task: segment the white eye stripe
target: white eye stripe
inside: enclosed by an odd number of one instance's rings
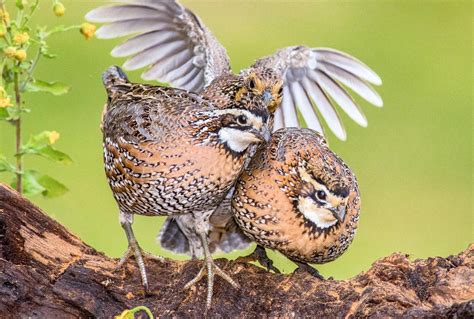
[[[239,109],[228,109],[224,110],[219,110],[213,111],[217,114],[231,114],[237,117],[241,115],[242,115],[246,116],[247,120],[247,124],[248,124],[258,129],[260,129],[263,125],[263,121],[262,117],[258,116],[247,110]]]

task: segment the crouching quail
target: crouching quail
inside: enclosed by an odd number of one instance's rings
[[[109,184],[120,209],[120,222],[127,236],[129,248],[119,264],[121,265],[133,254],[139,267],[144,287],[148,291],[148,282],[141,250],[132,231],[133,214],[153,216],[193,215],[193,226],[204,250],[205,263],[198,275],[188,283],[186,288],[197,282],[207,270],[208,280],[208,294],[206,304],[209,309],[211,303],[214,272],[236,287],[236,283],[213,263],[208,246],[209,217],[234,184],[248,158],[251,147],[268,139],[270,133],[268,124],[269,116],[268,106],[272,103],[272,95],[266,89],[256,90],[256,81],[266,84],[266,79],[255,73],[249,75],[228,77],[219,88],[238,97],[224,107],[218,107],[200,95],[177,89],[130,83],[119,67],[111,67],[102,76],[108,99],[102,122],[105,169]]]
[[[235,193],[232,199],[232,210],[235,220],[246,235],[260,245],[280,252],[314,275],[319,276],[318,272],[307,263],[324,263],[334,260],[346,250],[354,237],[359,219],[360,199],[356,178],[348,166],[335,154],[329,149],[323,137],[318,133],[310,129],[287,128],[274,132],[270,142],[259,150],[236,184]]]

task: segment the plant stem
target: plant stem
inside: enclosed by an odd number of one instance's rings
[[[24,81],[20,87],[20,92],[22,92],[25,90],[26,86],[32,79],[32,75],[34,71],[41,56],[41,47],[39,47],[37,53],[32,64],[27,73],[27,75]]]
[[[21,146],[22,142],[21,129],[21,94],[19,84],[18,74],[15,72],[14,81],[14,88],[15,92],[16,106],[18,110],[18,117],[15,122],[16,132],[16,178],[17,176],[16,190],[21,194],[23,189],[22,184],[22,165]]]

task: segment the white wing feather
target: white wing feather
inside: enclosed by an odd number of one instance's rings
[[[206,27],[202,23],[197,16],[174,0],[116,0],[118,5],[99,7],[87,13],[86,19],[92,22],[105,24],[96,31],[97,38],[109,39],[133,35],[133,37],[115,47],[112,51],[112,55],[116,57],[129,57],[123,67],[128,70],[134,70],[142,68],[148,68],[141,76],[146,80],[156,80],[162,82],[168,82],[171,86],[188,90],[199,91],[208,84],[216,77],[230,71],[229,59],[225,50]]]
[[[333,49],[323,48],[309,48],[301,46],[280,49],[275,54],[258,60],[252,67],[264,67],[271,68],[280,72],[284,79],[283,101],[281,107],[276,111],[275,130],[283,122],[285,126],[300,126],[296,112],[301,112],[302,118],[308,127],[322,132],[323,130],[319,115],[323,118],[332,132],[341,140],[345,140],[347,135],[341,120],[336,110],[336,104],[353,120],[361,126],[367,126],[367,120],[361,109],[352,98],[345,86],[370,103],[379,107],[383,106],[382,98],[370,85],[379,85],[383,82],[376,73],[363,63],[350,55]]]

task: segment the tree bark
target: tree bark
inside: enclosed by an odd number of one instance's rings
[[[89,246],[12,189],[0,183],[0,317],[67,318],[110,318],[136,306],[145,305],[158,317],[202,317],[204,313],[206,290],[205,279],[193,289],[183,290],[184,284],[195,276],[201,265],[201,261],[165,261],[145,260],[152,292],[150,296],[144,295],[138,270],[133,260],[127,263],[125,269],[114,271],[118,261],[108,257]],[[274,274],[253,265],[220,259],[216,262],[242,286],[238,291],[219,278],[216,279],[212,308],[209,313],[209,317],[226,318],[294,317],[353,318],[367,317],[380,318],[392,317],[433,318],[441,317],[464,318],[474,318],[474,245],[457,255],[445,258],[435,257],[424,260],[410,261],[407,254],[396,253],[374,262],[370,269],[349,280],[319,280],[306,273]]]

